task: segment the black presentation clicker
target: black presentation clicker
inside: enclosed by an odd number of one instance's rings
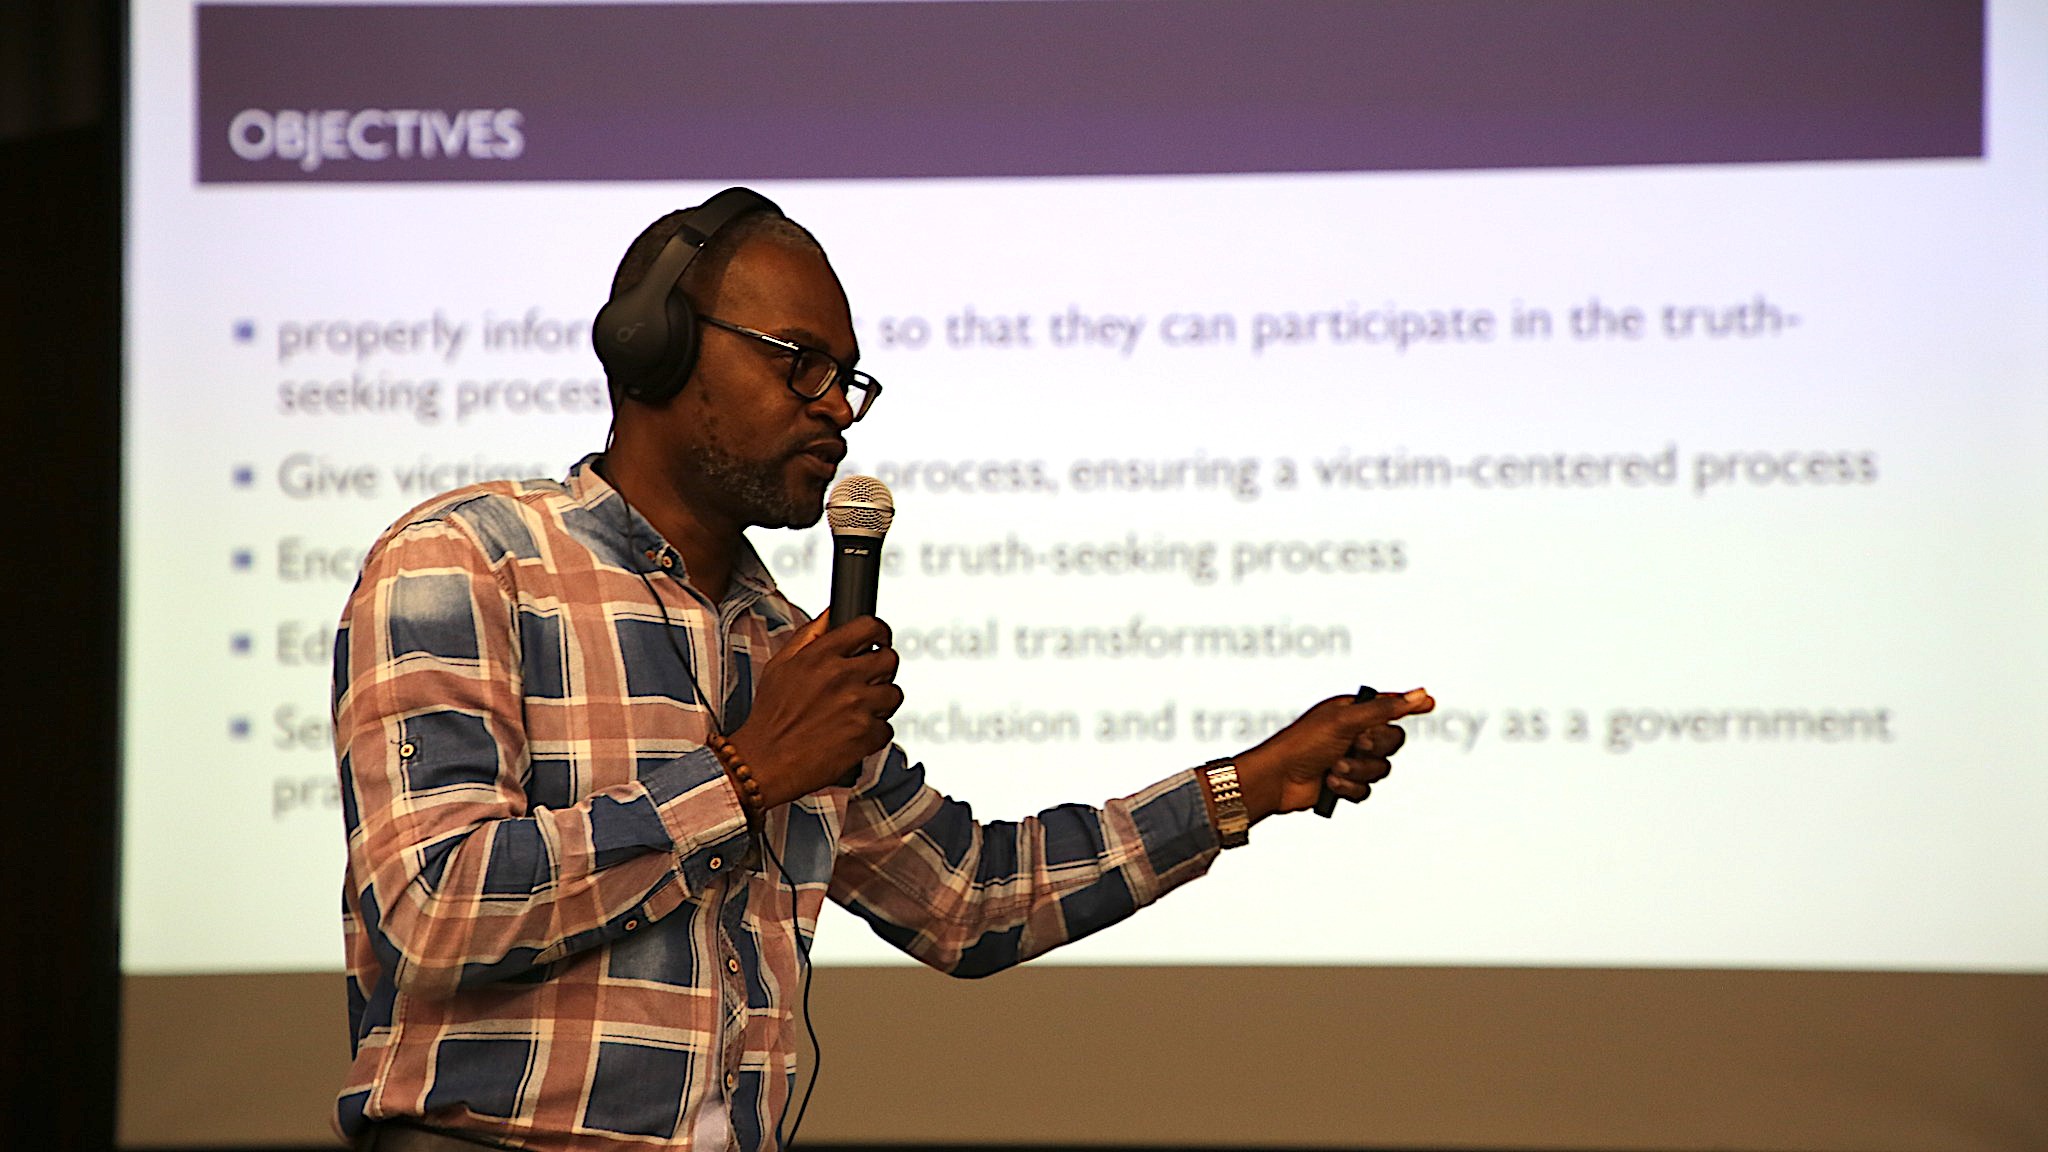
[[[1314,807],[1315,814],[1325,818],[1333,817],[1338,798],[1325,778],[1322,784],[1320,793]],[[1373,687],[1360,685],[1354,698],[1355,702],[1362,702],[1376,698],[1378,694]]]

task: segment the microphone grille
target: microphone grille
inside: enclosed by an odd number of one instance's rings
[[[830,530],[835,534],[873,537],[879,539],[885,535],[893,520],[893,499],[887,486],[874,477],[863,475],[848,475],[835,485],[827,501],[827,513]]]

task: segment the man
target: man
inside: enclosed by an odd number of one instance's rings
[[[649,227],[623,259],[598,337],[616,393],[613,442],[558,482],[489,483],[451,492],[415,509],[377,541],[344,614],[336,648],[336,737],[349,843],[345,917],[354,1062],[338,1106],[339,1128],[362,1148],[461,1148],[464,1140],[543,1149],[775,1148],[795,1073],[795,1002],[817,913],[828,894],[912,956],[957,976],[983,976],[1108,925],[1199,874],[1251,821],[1312,806],[1321,788],[1362,799],[1402,742],[1391,720],[1433,706],[1425,693],[1325,701],[1259,747],[1096,808],[1062,806],[1021,822],[976,823],[964,805],[938,795],[892,740],[888,720],[902,702],[887,625],[868,617],[829,631],[784,600],[742,534],[745,527],[814,525],[850,428],[880,387],[853,367],[858,353],[846,297],[817,242],[760,198],[736,189]],[[654,332],[658,356],[629,344]]]

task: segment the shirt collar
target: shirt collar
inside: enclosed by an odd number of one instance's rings
[[[610,526],[623,554],[620,558],[639,572],[665,572],[680,580],[686,578],[681,554],[599,472],[597,466],[603,459],[603,452],[593,452],[572,466],[565,484],[573,501],[588,511],[599,522]],[[735,584],[761,596],[777,592],[773,578],[749,539],[742,536],[732,575]]]

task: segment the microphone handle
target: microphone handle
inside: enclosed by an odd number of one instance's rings
[[[875,614],[882,538],[835,534],[828,628],[836,628],[854,619]],[[843,787],[850,787],[856,782],[861,765],[855,762],[836,783]]]
[[[855,618],[875,614],[876,606],[882,539],[875,537],[835,534],[828,627],[836,628]]]
[[[1326,818],[1332,817],[1339,799],[1325,778],[1322,784],[1320,793],[1313,809],[1317,815]],[[1354,698],[1356,702],[1363,702],[1376,698],[1377,692],[1371,687],[1361,685]]]

